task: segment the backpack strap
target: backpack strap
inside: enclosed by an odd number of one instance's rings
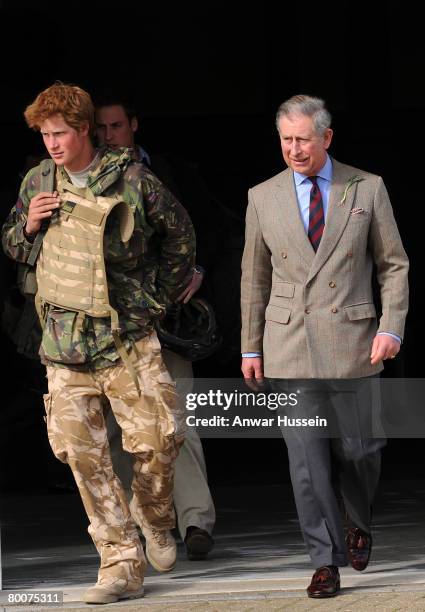
[[[39,166],[40,176],[40,192],[53,192],[55,177],[55,173],[56,163],[51,159],[43,159]],[[42,224],[39,231],[36,236],[30,253],[26,263],[31,266],[34,266],[41,248],[43,239],[47,231],[50,221],[45,219]]]

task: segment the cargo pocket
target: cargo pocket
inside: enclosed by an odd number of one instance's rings
[[[151,378],[154,391],[160,411],[164,418],[161,421],[161,429],[162,435],[168,437],[172,436],[177,441],[184,439],[186,430],[185,411],[182,399],[177,392],[175,382],[172,378],[166,366],[161,353],[161,346],[155,331],[149,336],[149,342],[152,353],[152,357],[149,372]]]
[[[41,346],[42,352],[46,359],[53,362],[71,365],[85,363],[87,359],[85,348],[85,343],[82,332],[84,320],[84,313],[73,311],[67,311],[60,309],[51,309],[47,315],[44,333]]]
[[[129,415],[123,420],[114,408],[114,413],[122,429],[123,435],[122,439],[123,449],[130,453],[137,453],[151,451],[165,453],[180,439],[184,438],[183,428],[174,417],[176,410],[175,405],[179,398],[171,385],[153,389],[148,393],[142,392],[142,398],[135,400],[125,400]]]
[[[54,420],[52,416],[53,398],[51,393],[43,395],[46,416],[44,417],[47,427],[47,433],[50,445],[55,456],[63,463],[68,463],[67,458],[67,453],[62,442],[62,437],[61,432],[56,429]]]
[[[119,365],[111,369],[110,378],[105,384],[105,394],[109,399],[116,419],[123,432],[123,447],[127,452],[136,453],[151,451],[166,452],[173,440],[177,430],[174,416],[178,399],[174,384],[167,371],[162,372],[164,367],[160,353],[153,353],[149,345],[148,337],[137,343],[138,355],[138,361],[134,364],[141,390],[141,394],[139,398],[133,379],[124,365]]]
[[[175,382],[164,382],[158,381],[156,392],[158,404],[162,404],[162,412],[165,417],[161,423],[161,432],[164,437],[173,437],[176,441],[183,440],[186,432],[185,412],[182,400],[176,390]]]

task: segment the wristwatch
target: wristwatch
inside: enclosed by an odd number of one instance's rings
[[[201,266],[197,264],[192,268],[192,269],[194,273],[199,274],[205,274],[205,269]]]

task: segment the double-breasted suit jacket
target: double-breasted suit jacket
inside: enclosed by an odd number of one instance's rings
[[[317,253],[311,246],[299,212],[292,169],[288,169],[250,190],[246,219],[246,240],[242,266],[241,302],[242,306],[242,352],[258,352],[263,354],[265,376],[273,378],[349,378],[370,376],[382,370],[382,364],[371,365],[370,356],[373,339],[377,331],[394,333],[402,339],[408,304],[408,260],[402,244],[386,189],[380,177],[332,160],[333,174],[324,232]],[[372,293],[372,270],[375,263],[381,293],[382,313],[378,320]]]

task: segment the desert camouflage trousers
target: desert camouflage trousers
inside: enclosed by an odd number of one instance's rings
[[[184,438],[184,414],[172,380],[162,360],[161,349],[156,333],[152,333],[135,344],[130,356],[137,374],[142,393],[140,398],[132,377],[124,364],[87,372],[78,372],[65,368],[47,367],[48,393],[45,397],[46,418],[49,441],[56,457],[70,466],[90,522],[88,530],[101,557],[99,578],[124,578],[137,583],[139,573],[142,577],[146,563],[135,525],[132,519],[121,483],[113,471],[104,417],[103,408],[107,399],[123,434],[123,448],[134,455],[134,467],[132,489],[143,522],[161,529],[170,529],[176,526],[172,495],[173,487],[174,463]]]

